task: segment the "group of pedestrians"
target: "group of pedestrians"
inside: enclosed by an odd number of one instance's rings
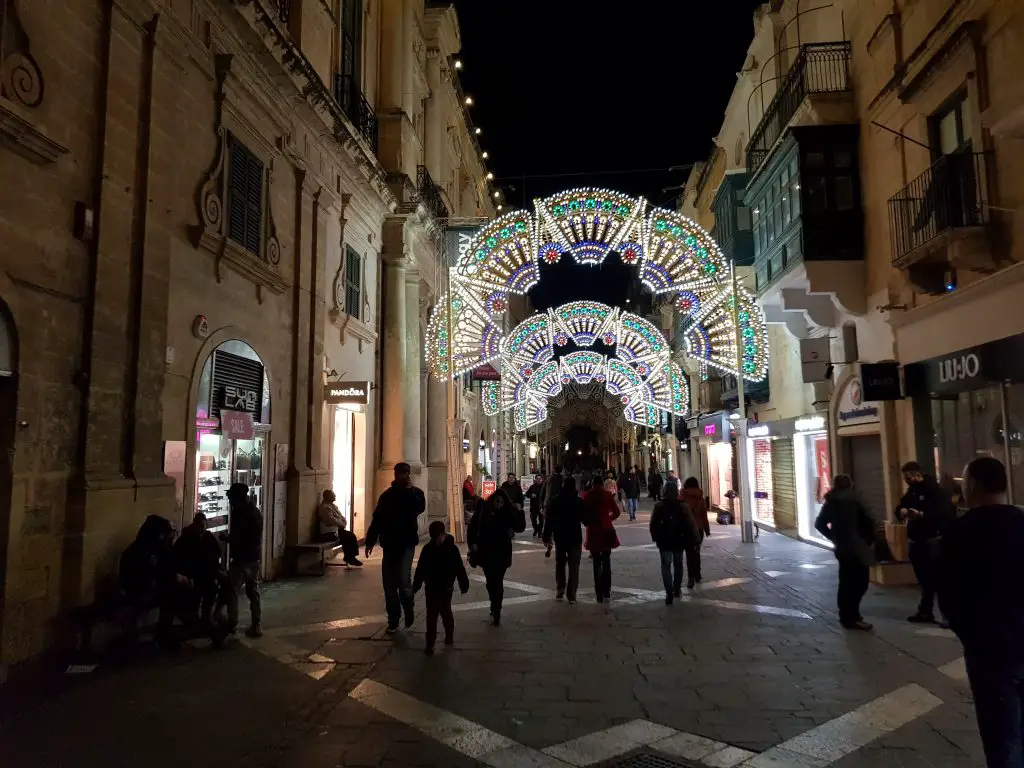
[[[157,642],[163,648],[175,648],[181,640],[174,632],[175,619],[180,621],[189,636],[208,636],[218,646],[236,631],[239,618],[239,592],[244,591],[249,600],[251,621],[246,633],[250,637],[262,636],[260,581],[259,577],[263,531],[262,514],[252,499],[248,485],[235,482],[225,494],[230,504],[229,533],[215,536],[209,531],[206,514],[198,513],[178,537],[170,520],[157,515],[147,516],[135,539],[122,553],[119,563],[119,580],[123,597],[130,606],[139,611],[158,609]],[[225,569],[223,545],[227,545],[229,558]]]
[[[683,577],[684,555],[688,572],[687,589],[692,589],[702,581],[700,552],[703,539],[711,536],[704,496],[697,480],[691,477],[686,482],[681,493],[675,484],[666,484],[662,501],[656,502],[650,521],[650,534],[660,553],[662,578],[666,594],[665,603],[670,605],[681,596]]]

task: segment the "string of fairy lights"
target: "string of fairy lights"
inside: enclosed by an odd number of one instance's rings
[[[767,335],[764,315],[747,288],[733,286],[731,267],[712,237],[696,223],[676,211],[652,207],[644,200],[606,189],[575,188],[534,202],[534,210],[514,210],[483,226],[452,271],[450,296],[443,296],[432,312],[427,331],[427,365],[436,378],[456,377],[487,363],[497,362],[503,379],[483,386],[483,405],[489,415],[514,408],[517,430],[533,426],[546,418],[547,402],[567,384],[601,383],[623,404],[627,421],[654,426],[664,412],[686,415],[689,403],[687,378],[671,357],[670,345],[660,330],[644,318],[595,302],[572,302],[532,316],[505,334],[509,297],[525,294],[541,279],[541,263],[551,265],[568,256],[583,266],[599,266],[612,251],[637,268],[641,282],[652,293],[672,296],[683,319],[681,328],[686,354],[704,369],[710,367],[760,382],[767,374]],[[585,349],[555,359],[556,349],[572,343],[586,349],[599,341],[616,351],[610,357]]]

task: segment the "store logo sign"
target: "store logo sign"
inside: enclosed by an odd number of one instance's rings
[[[329,404],[358,405],[368,405],[369,382],[365,381],[356,382],[332,382],[327,384],[325,391],[325,401]]]
[[[962,356],[948,358],[939,362],[939,383],[949,383],[971,379],[979,375],[981,366],[979,356],[973,352]]]
[[[812,417],[807,417],[799,419],[795,422],[795,430],[799,432],[818,431],[825,428],[825,418],[822,416],[816,416]]]
[[[770,427],[767,425],[758,425],[748,428],[748,437],[763,437],[770,434]]]
[[[241,388],[231,385],[226,385],[224,389],[223,408],[233,410],[243,411],[251,413],[256,411],[259,395],[258,391]]]
[[[254,433],[254,426],[251,413],[236,411],[222,410],[220,415],[222,433],[225,438],[235,440],[249,440],[253,439]]]
[[[705,436],[712,436],[716,435],[717,428],[715,424],[709,424],[704,426],[704,432]]]

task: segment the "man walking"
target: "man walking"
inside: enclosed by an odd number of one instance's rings
[[[1024,557],[1024,511],[1006,503],[1007,473],[1002,463],[991,457],[977,457],[965,469],[964,490],[968,513],[950,523],[942,542],[936,581],[940,608],[963,645],[968,677],[973,695],[979,730],[989,768],[1021,768],[1024,764],[1024,729],[1021,722],[1024,709]]]
[[[570,604],[575,604],[579,579],[579,571],[582,553],[583,539],[582,527],[586,519],[586,508],[576,489],[575,481],[571,478],[566,478],[561,486],[559,494],[549,505],[544,521],[543,540],[549,548],[554,544],[556,555],[556,599],[560,600],[565,596]],[[568,579],[565,577],[568,568]]]
[[[425,497],[423,491],[411,485],[411,469],[409,464],[401,462],[394,466],[394,479],[390,487],[382,493],[378,500],[365,540],[365,554],[368,558],[379,540],[383,551],[382,570],[382,581],[388,622],[387,631],[391,633],[398,631],[403,610],[407,629],[414,623],[414,605],[412,585],[412,563],[416,546],[419,540],[418,529],[418,516],[425,511]]]
[[[630,521],[635,521],[636,519],[638,500],[640,490],[638,476],[632,471],[627,471],[622,472],[618,479],[618,487],[625,497],[626,509]]]
[[[243,483],[232,483],[226,495],[230,505],[229,534],[225,537],[229,545],[230,560],[229,571],[230,588],[227,597],[227,607],[228,619],[227,630],[229,634],[236,630],[239,617],[239,593],[243,588],[249,600],[251,623],[246,632],[247,636],[257,638],[262,636],[260,583],[259,578],[263,532],[263,519],[260,509],[249,499],[249,487]]]
[[[935,572],[944,526],[956,516],[950,499],[946,495],[933,477],[925,475],[919,462],[911,461],[902,466],[902,473],[908,489],[896,509],[897,520],[906,521],[909,547],[909,558],[921,591],[921,596],[917,612],[907,620],[914,623],[935,623],[934,607],[935,593]]]

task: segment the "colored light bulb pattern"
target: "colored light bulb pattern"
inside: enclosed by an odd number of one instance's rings
[[[599,340],[616,350],[615,357],[632,365],[635,373],[645,379],[656,369],[655,358],[669,348],[660,331],[644,319],[592,302],[573,302],[556,315],[549,312],[538,316],[549,327],[519,328],[503,335],[511,295],[526,294],[543,276],[543,268],[569,255],[581,264],[600,265],[613,251],[627,264],[636,266],[642,283],[654,293],[672,295],[682,318],[679,329],[688,355],[698,361],[702,372],[710,367],[760,382],[767,374],[767,335],[763,313],[747,290],[739,289],[738,317],[741,342],[737,346],[733,312],[730,266],[709,234],[691,220],[677,212],[649,207],[645,200],[602,188],[577,188],[534,202],[533,209],[512,211],[482,227],[461,254],[450,275],[451,301],[443,297],[431,314],[427,331],[426,358],[432,375],[443,378],[456,377],[496,358],[527,381],[539,367],[555,358],[555,349],[571,343],[587,348]],[[671,407],[678,405],[674,388]]]

